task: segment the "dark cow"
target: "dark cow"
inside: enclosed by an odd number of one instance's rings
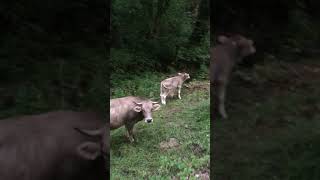
[[[109,128],[104,117],[98,113],[90,112],[57,111],[44,114],[24,116],[0,120],[0,179],[3,180],[102,180],[107,178],[109,172],[107,167],[106,158],[108,161],[109,151]]]
[[[218,36],[218,40],[219,44],[212,48],[211,52],[210,75],[211,85],[212,98],[214,102],[212,103],[213,111],[213,115],[215,116],[219,114],[225,119],[228,117],[225,108],[225,104],[226,88],[228,84],[233,67],[238,63],[245,57],[255,53],[256,49],[255,49],[253,41],[244,37],[240,35],[233,35],[229,37],[224,36],[220,35],[222,36]]]

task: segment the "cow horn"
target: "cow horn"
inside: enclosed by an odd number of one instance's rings
[[[160,104],[158,102],[154,101],[152,101],[152,104]]]
[[[103,132],[103,128],[98,129],[94,130],[89,130],[77,128],[74,129],[85,135],[90,136],[102,136]]]

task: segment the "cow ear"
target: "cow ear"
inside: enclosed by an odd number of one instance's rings
[[[140,106],[136,106],[132,109],[134,109],[134,111],[139,112],[141,112],[142,108]]]
[[[156,111],[160,109],[161,105],[158,104],[154,104],[152,110],[152,111]]]
[[[80,144],[77,149],[77,152],[79,156],[87,160],[95,160],[100,154],[101,156],[101,149],[98,143],[89,142],[85,142],[85,143]]]

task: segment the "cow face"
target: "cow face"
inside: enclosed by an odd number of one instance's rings
[[[190,79],[190,75],[187,73],[178,73],[179,77],[180,75],[184,81],[185,80]]]
[[[253,40],[247,38],[241,35],[234,35],[230,37],[228,37],[221,35],[222,36],[218,36],[218,42],[220,42],[222,44],[231,44],[236,47],[238,48],[239,52],[239,56],[242,58],[250,55],[255,53],[256,51]]]
[[[134,111],[139,112],[141,112],[143,114],[144,120],[146,123],[150,123],[153,122],[152,113],[154,111],[158,111],[161,106],[157,103],[159,102],[154,102],[149,100],[147,101],[138,102],[134,102],[135,104]]]
[[[240,56],[243,57],[248,56],[255,53],[256,51],[255,47],[254,46],[254,42],[250,39],[248,39],[240,35],[232,37],[233,41],[236,43],[239,48],[240,52]]]

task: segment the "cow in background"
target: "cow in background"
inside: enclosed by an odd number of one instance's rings
[[[179,99],[181,99],[181,89],[183,84],[186,80],[190,79],[190,75],[187,73],[178,73],[178,75],[173,77],[168,78],[164,80],[160,83],[160,92],[161,102],[162,104],[166,104],[166,98],[167,96],[172,97],[177,93]]]

